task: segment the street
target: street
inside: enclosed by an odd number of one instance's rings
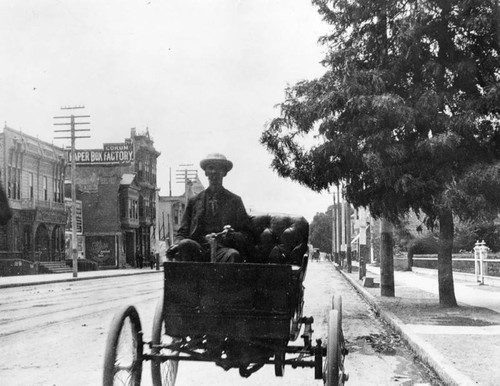
[[[1,315],[0,377],[2,385],[30,386],[41,385],[101,385],[103,356],[108,328],[114,313],[124,305],[132,304],[137,307],[145,334],[145,341],[150,339],[154,309],[162,291],[162,272],[156,272],[152,274],[3,289],[0,294],[0,311]],[[346,359],[346,368],[350,376],[349,385],[411,385],[416,383],[433,384],[427,369],[414,362],[412,355],[373,313],[356,292],[328,262],[314,262],[310,261],[305,283],[305,299],[304,316],[314,316],[314,338],[326,339],[326,317],[334,290],[343,296],[343,326],[348,348],[350,352]],[[248,379],[240,377],[237,370],[233,369],[227,372],[211,363],[181,362],[176,385],[321,385],[322,381],[314,380],[314,369],[286,369],[283,378],[274,377],[274,366],[266,366]],[[143,385],[150,385],[150,363],[143,363]]]

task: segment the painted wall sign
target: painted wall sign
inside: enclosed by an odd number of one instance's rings
[[[75,163],[78,165],[124,165],[129,164],[134,161],[134,156],[133,145],[130,143],[118,143],[114,144],[104,144],[102,149],[87,149],[85,150],[75,149]],[[69,164],[72,161],[71,156],[71,151],[67,149],[66,156]]]
[[[86,246],[86,254],[88,258],[97,262],[102,266],[112,266],[116,264],[115,259],[115,236],[106,236],[86,236],[85,244]]]

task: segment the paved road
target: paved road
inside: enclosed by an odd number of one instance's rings
[[[162,273],[151,274],[11,288],[5,288],[0,291],[0,383],[7,386],[86,385],[97,385],[101,383],[102,361],[108,326],[115,312],[124,305],[134,304],[138,309],[145,332],[145,340],[149,339],[154,309],[162,290]],[[326,338],[326,317],[333,292],[338,290],[344,298],[343,316],[345,333],[351,353],[347,357],[346,366],[350,374],[350,385],[409,385],[417,383],[432,383],[427,370],[414,362],[412,356],[374,315],[370,309],[331,264],[324,262],[311,262],[305,282],[306,292],[304,315],[314,317],[315,338]],[[240,378],[236,369],[227,372],[211,363],[191,363],[181,362],[177,385],[322,385],[321,381],[314,380],[312,369],[298,369],[286,368],[284,378],[275,378],[273,366],[267,366],[247,379]],[[144,385],[150,384],[148,363],[144,367]]]

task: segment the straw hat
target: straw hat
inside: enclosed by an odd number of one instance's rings
[[[211,153],[201,160],[200,165],[203,170],[205,170],[208,165],[211,164],[218,164],[223,165],[226,169],[227,173],[228,172],[232,169],[233,165],[233,163],[226,158],[223,154],[217,153]]]

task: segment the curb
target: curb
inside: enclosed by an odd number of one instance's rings
[[[75,277],[51,280],[28,282],[11,283],[5,284],[0,284],[0,289],[18,287],[36,285],[40,285],[58,283],[79,281],[88,280],[102,279],[114,277],[127,276],[136,275],[157,273],[162,271],[153,270],[155,271],[141,271],[130,273],[121,273],[105,275],[94,276],[84,277]]]
[[[435,371],[435,372],[446,385],[455,386],[477,385],[478,384],[461,372],[454,368],[452,364],[430,345],[409,329],[397,316],[390,312],[382,310],[375,297],[362,287],[355,281],[336,266],[336,269],[367,302],[385,322],[389,324],[394,331],[399,334],[419,359]]]

